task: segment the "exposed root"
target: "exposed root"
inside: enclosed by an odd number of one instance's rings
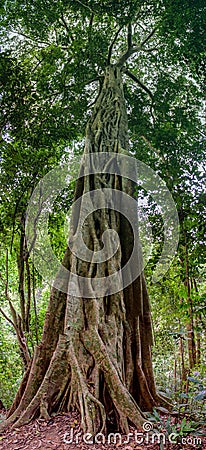
[[[139,408],[137,404],[123,383],[110,359],[109,355],[104,345],[104,344],[95,328],[91,329],[90,327],[84,334],[83,338],[85,345],[93,355],[97,363],[99,368],[103,370],[108,390],[111,396],[113,402],[117,410],[120,414],[121,420],[123,427],[123,431],[128,431],[128,425],[126,421],[126,418],[139,428],[141,427],[145,420],[145,418]]]
[[[69,376],[69,370],[67,350],[66,343],[66,336],[61,335],[56,349],[51,360],[50,364],[42,383],[36,394],[25,410],[19,413],[21,406],[21,402],[18,409],[18,410],[5,421],[2,425],[2,429],[4,429],[13,423],[13,427],[18,427],[24,425],[28,423],[41,411],[42,417],[49,418],[49,413],[53,406],[52,401],[53,397],[57,397],[59,391],[63,391],[68,380]]]
[[[77,378],[78,382],[76,386],[78,390],[78,398],[80,407],[81,415],[81,425],[83,430],[86,431],[86,430],[93,435],[99,430],[99,424],[97,424],[98,415],[96,409],[98,409],[100,413],[101,427],[101,433],[105,429],[106,423],[106,416],[104,407],[102,403],[90,393],[86,383],[83,377],[83,375],[75,353],[74,346],[73,342],[71,341],[69,346],[70,362],[72,366],[72,369]]]

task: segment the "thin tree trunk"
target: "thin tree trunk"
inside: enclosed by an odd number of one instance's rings
[[[6,250],[6,278],[5,282],[2,276],[2,280],[4,281],[5,286],[5,296],[8,302],[12,318],[12,320],[6,315],[2,309],[1,312],[3,314],[7,321],[11,323],[15,330],[19,347],[20,353],[25,369],[27,368],[30,362],[30,358],[29,351],[25,335],[23,329],[22,319],[21,317],[17,312],[11,300],[9,293],[9,265],[8,250]]]
[[[35,319],[35,334],[36,342],[38,345],[39,341],[39,337],[38,324],[38,318],[37,305],[36,300],[35,283],[35,269],[33,264],[32,269],[32,293],[33,303]]]
[[[27,289],[27,301],[26,306],[25,321],[25,325],[27,333],[31,332],[30,331],[30,318],[31,300],[31,279],[30,266],[28,258],[28,256],[25,261],[26,267],[26,271]]]
[[[201,362],[201,334],[199,330],[199,325],[201,318],[201,317],[199,314],[195,319],[196,337],[196,362],[197,366],[199,366]]]
[[[180,336],[179,347],[180,358],[181,364],[181,383],[183,391],[185,389],[185,385],[187,378],[187,370],[185,366],[184,353],[184,345],[183,338],[184,337]]]
[[[196,364],[199,365],[200,365],[201,359],[201,334],[199,330],[200,330],[201,316],[200,312],[198,315],[197,313],[195,319],[196,337]],[[194,286],[196,294],[198,294],[198,290],[197,285],[195,278],[193,279],[194,283]]]
[[[187,298],[189,306],[189,313],[190,319],[187,323],[186,325],[187,333],[188,345],[189,367],[191,371],[193,369],[196,362],[196,355],[195,342],[194,329],[193,308],[193,304],[191,296],[191,287],[190,283],[189,266],[189,261],[188,248],[186,232],[184,230],[185,242],[185,265],[186,263],[185,272],[186,275],[185,282],[187,290]]]
[[[19,278],[19,287],[20,305],[21,315],[23,326],[23,331],[27,330],[26,329],[26,325],[25,320],[26,316],[25,299],[24,280],[24,275],[25,269],[24,264],[25,266],[24,255],[24,251],[25,233],[22,229],[21,231],[20,242],[19,255],[17,255],[18,274]]]

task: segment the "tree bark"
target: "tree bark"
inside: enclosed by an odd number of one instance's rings
[[[6,426],[11,423],[18,426],[26,423],[39,414],[46,419],[53,411],[79,409],[81,416],[82,429],[93,434],[101,430],[105,431],[113,427],[126,433],[130,422],[140,428],[145,420],[144,411],[151,411],[153,406],[160,404],[168,405],[167,400],[159,397],[156,390],[151,359],[152,331],[149,299],[143,272],[136,280],[125,289],[115,294],[89,298],[72,297],[68,288],[68,295],[53,288],[46,316],[42,340],[36,348],[30,370],[26,374],[7,419]],[[129,149],[128,138],[127,117],[123,89],[121,67],[107,66],[104,82],[95,105],[93,113],[87,125],[86,136],[85,153],[113,152],[118,153]],[[113,257],[103,263],[87,262],[77,258],[67,247],[63,263],[66,268],[79,275],[87,277],[105,277],[121,269],[130,256],[133,245],[133,233],[129,223],[115,208],[105,209],[103,199],[103,206],[88,217],[83,226],[83,234],[86,246],[96,252],[102,249],[102,235],[105,230],[112,229],[119,234],[121,246]],[[111,175],[99,174],[84,176],[84,166],[76,186],[75,200],[84,194],[105,187],[121,190],[133,196],[133,184],[117,174]],[[81,212],[74,209],[71,230],[71,240],[75,237]],[[138,265],[141,258],[141,253],[136,256]]]
[[[196,337],[196,362],[197,366],[199,366],[201,362],[201,334],[200,330],[201,316],[200,312],[199,314],[196,313],[195,319]],[[198,289],[197,284],[195,279],[194,277],[193,283],[194,281],[194,286],[196,294],[198,294]]]
[[[196,361],[196,350],[195,341],[194,326],[193,307],[193,303],[191,295],[191,284],[189,269],[189,261],[188,248],[186,231],[184,229],[185,245],[185,268],[186,272],[185,283],[187,290],[187,297],[189,313],[190,318],[186,324],[187,334],[188,349],[189,365],[190,371],[194,368]]]

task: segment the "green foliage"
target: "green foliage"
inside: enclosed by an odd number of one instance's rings
[[[22,364],[20,356],[18,352],[18,347],[15,335],[13,330],[10,325],[4,323],[1,317],[0,318],[0,377],[0,398],[7,409],[11,404],[22,378],[23,370]]]
[[[168,418],[163,417],[159,411],[165,408],[159,408],[158,411],[154,407],[153,413],[148,415],[149,419],[154,425],[154,432],[158,431],[159,433],[163,433],[165,437],[166,442],[176,443],[181,445],[183,437],[193,436],[195,437],[200,436],[204,436],[204,432],[202,430],[203,422],[197,421],[189,420],[185,417],[181,418],[177,421],[171,416],[169,414]],[[166,447],[163,442],[160,442],[160,450],[167,448],[167,443],[166,444]],[[164,415],[166,411],[165,409]],[[172,441],[169,440],[172,439]]]

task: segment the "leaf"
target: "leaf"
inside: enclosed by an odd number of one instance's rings
[[[156,411],[157,410],[165,414],[169,414],[170,413],[169,410],[163,407],[156,407]]]
[[[192,377],[189,376],[187,377],[189,381],[193,382],[194,384],[198,384],[199,386],[200,383],[201,382],[196,379]]]
[[[185,393],[182,393],[178,396],[181,398],[189,398],[189,395]]]
[[[184,417],[181,423],[180,428],[180,432],[182,432],[186,424],[186,418]]]
[[[194,399],[199,401],[205,399],[206,397],[206,390],[204,390],[202,391],[196,395],[195,394]]]
[[[155,408],[153,411],[153,415],[156,420],[160,421],[161,419],[161,418],[157,411],[156,410]]]

